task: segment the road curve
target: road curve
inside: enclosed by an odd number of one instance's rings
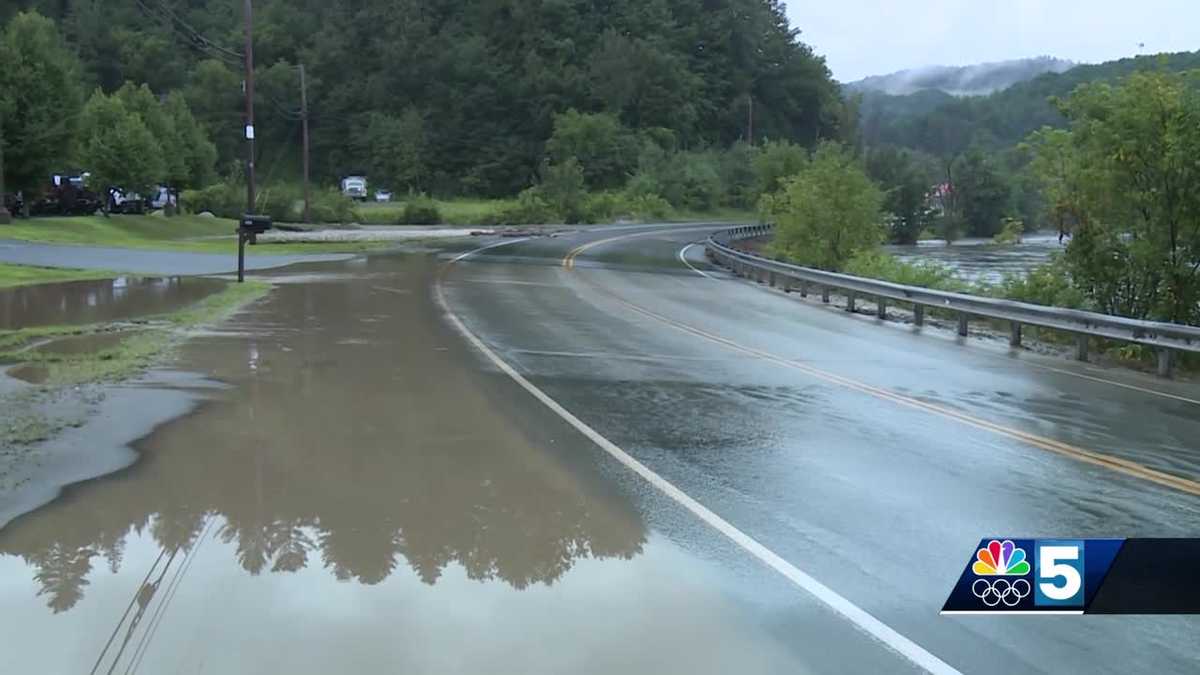
[[[940,617],[938,611],[978,538],[995,535],[1031,537],[1196,536],[1200,521],[1200,393],[1194,387],[1022,353],[991,343],[879,323],[738,280],[706,265],[696,245],[712,227],[674,226],[509,243],[458,259],[441,286],[449,314],[494,361],[530,386],[526,388],[594,434],[598,447],[627,453],[632,470],[710,527],[709,537],[729,539],[765,573],[788,577],[800,598],[824,604],[848,630],[862,630],[906,667],[977,672],[1089,670],[1187,672],[1200,656],[1193,637],[1200,622],[1184,618]],[[844,653],[850,670],[864,670],[857,653]],[[687,542],[696,536],[689,526],[675,536]]]

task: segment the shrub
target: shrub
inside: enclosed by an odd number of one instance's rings
[[[515,204],[502,208],[485,219],[488,224],[503,225],[513,225],[546,224],[559,219],[553,208],[540,196],[536,188],[529,188],[520,193]]]
[[[672,208],[669,202],[656,194],[641,194],[632,196],[627,200],[630,213],[636,218],[641,221],[666,219],[671,214]]]
[[[427,196],[421,195],[410,199],[405,205],[401,217],[402,223],[413,225],[437,225],[442,223],[442,215],[436,203]]]
[[[1084,295],[1074,284],[1064,260],[1057,256],[1050,262],[1032,269],[1024,276],[1008,275],[994,291],[995,295],[1007,299],[1041,305],[1079,309],[1086,308],[1087,303]]]
[[[185,190],[181,196],[183,205],[190,213],[209,212],[219,217],[233,219],[239,219],[245,210],[246,196],[243,190],[225,183],[216,183],[200,190]]]
[[[587,223],[604,223],[611,222],[621,216],[631,214],[627,202],[620,193],[602,192],[587,195],[583,200],[582,215],[582,220]]]
[[[1003,224],[1002,230],[993,237],[994,243],[1002,245],[1012,245],[1021,243],[1024,230],[1024,225],[1021,220],[1013,218],[1005,218]]]
[[[298,203],[303,199],[299,189],[294,186],[282,184],[269,187],[258,194],[257,212],[270,216],[274,222],[296,222],[302,218],[302,209],[298,207]]]
[[[583,168],[573,157],[560,163],[546,165],[542,171],[541,182],[535,189],[536,195],[549,205],[556,217],[548,220],[562,220],[568,223],[579,223],[583,218],[584,199],[586,195]]]
[[[354,222],[356,217],[353,201],[346,197],[337,189],[331,188],[326,190],[314,192],[310,204],[310,216],[313,222],[331,224],[342,224]]]
[[[954,276],[953,270],[946,266],[930,261],[915,263],[906,262],[879,250],[863,251],[851,258],[845,266],[844,271],[848,274],[901,284],[950,291],[968,291],[967,284]]]

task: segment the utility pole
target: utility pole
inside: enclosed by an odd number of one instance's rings
[[[748,137],[749,143],[752,147],[754,143],[754,107],[753,94],[748,92]]]
[[[303,217],[305,223],[310,223],[310,202],[311,198],[310,179],[309,119],[307,97],[305,66],[301,63],[299,67],[301,94],[302,133],[303,141],[303,166],[304,188],[304,206]]]
[[[256,202],[255,185],[255,144],[254,89],[253,34],[253,19],[252,0],[244,0],[245,44],[245,96],[246,112],[245,133],[248,145],[247,180],[247,214],[254,214]]]
[[[2,127],[0,127],[0,224],[10,224],[12,216],[7,209],[6,192],[4,174],[4,167],[3,140]]]

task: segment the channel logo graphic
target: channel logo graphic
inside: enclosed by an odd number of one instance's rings
[[[943,613],[1083,613],[1120,548],[1123,540],[1010,539],[997,537],[981,541],[943,608]],[[1086,561],[1094,567],[1099,563],[1101,567],[1091,574]]]

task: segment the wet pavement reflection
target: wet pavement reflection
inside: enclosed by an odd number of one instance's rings
[[[80,325],[137,318],[164,313],[189,305],[220,290],[226,282],[214,279],[189,277],[146,278],[122,276],[112,279],[56,283],[0,289],[0,331],[40,326],[65,325]]]

